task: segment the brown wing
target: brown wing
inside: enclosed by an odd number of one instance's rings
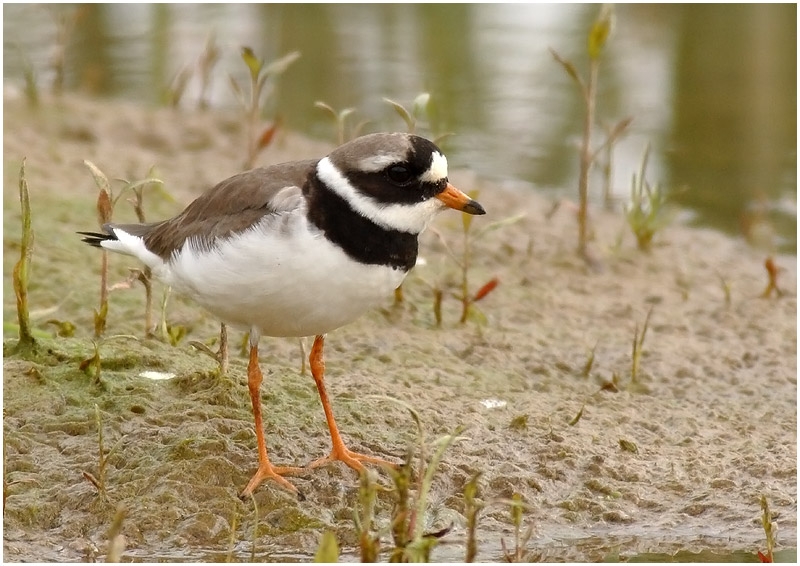
[[[287,199],[292,200],[286,191],[295,188],[297,195],[317,161],[309,160],[255,169],[235,175],[219,183],[194,201],[182,212],[174,218],[159,223],[135,225],[116,225],[130,233],[144,237],[146,248],[166,260],[191,237],[201,246],[211,246],[216,239],[226,237],[251,227],[266,215],[273,214],[285,210]]]

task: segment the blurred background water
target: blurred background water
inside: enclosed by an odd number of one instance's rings
[[[4,4],[4,88],[23,88],[25,67],[34,69],[43,91],[55,81],[53,60],[63,54],[64,89],[160,104],[179,69],[195,63],[212,36],[221,54],[207,93],[211,108],[236,107],[228,75],[244,80],[248,74],[238,52],[245,44],[268,61],[297,49],[302,57],[282,76],[268,110],[287,127],[319,138],[334,139],[332,123],[313,103],[321,99],[335,108],[355,107],[357,120],[370,119],[367,130],[405,130],[405,124],[382,99],[387,96],[408,106],[424,90],[432,95],[430,131],[457,133],[444,143],[452,166],[467,167],[492,180],[515,182],[575,200],[584,105],[576,86],[548,52],[552,48],[583,72],[589,67],[585,38],[600,6],[573,4],[368,5],[158,4],[58,5]],[[647,178],[671,189],[691,222],[757,240],[765,249],[796,253],[797,107],[797,5],[625,5],[615,6],[616,29],[602,57],[597,117],[607,126],[633,116],[629,132],[615,146],[612,190],[624,202],[647,143],[653,147]],[[182,102],[187,107],[198,103],[200,81],[192,80]],[[600,204],[600,173],[594,171],[590,190],[595,203]],[[598,127],[595,144],[603,137]]]

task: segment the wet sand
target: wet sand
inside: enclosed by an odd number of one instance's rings
[[[447,450],[435,476],[426,519],[430,530],[454,525],[433,557],[445,561],[464,559],[464,485],[480,471],[480,497],[487,503],[479,522],[479,561],[501,560],[500,539],[514,539],[508,506],[495,501],[519,493],[529,506],[524,521],[532,526],[531,559],[594,560],[648,553],[764,551],[759,501],[766,494],[778,526],[778,548],[796,548],[797,484],[796,256],[776,256],[784,296],[764,299],[766,254],[740,239],[674,222],[658,234],[651,254],[638,251],[620,213],[593,208],[593,249],[603,268],[594,271],[575,255],[576,229],[573,206],[565,202],[548,218],[554,201],[536,192],[492,184],[459,170],[450,179],[464,191],[478,190],[488,215],[474,220],[473,230],[522,213],[524,218],[472,241],[471,291],[496,276],[500,283],[478,306],[482,316],[459,325],[459,270],[440,240],[461,253],[461,217],[444,213],[421,241],[422,264],[406,279],[402,306],[387,297],[385,306],[330,334],[326,342],[327,382],[340,428],[351,448],[399,461],[418,438],[414,421],[396,399],[418,411],[428,443],[463,426],[462,438]],[[71,97],[31,112],[17,99],[4,100],[4,425],[5,467],[4,560],[78,561],[106,555],[108,530],[118,504],[125,507],[126,558],[196,560],[250,559],[255,536],[257,559],[311,559],[325,530],[333,530],[348,557],[358,556],[352,513],[358,497],[358,475],[341,464],[318,469],[292,480],[307,498],[302,502],[270,482],[260,487],[253,502],[241,503],[236,496],[256,468],[256,451],[243,357],[237,351],[243,332],[230,331],[234,353],[227,379],[215,375],[216,363],[187,344],[194,339],[215,348],[218,322],[178,296],[169,297],[167,322],[188,332],[176,347],[144,335],[144,292],[140,286],[111,293],[107,335],[134,335],[101,342],[102,373],[99,385],[78,366],[93,354],[93,311],[98,303],[100,254],[81,243],[74,231],[96,228],[96,186],[82,160],[89,159],[111,178],[142,179],[152,167],[166,190],[146,189],[145,210],[152,221],[175,213],[206,188],[240,170],[243,158],[242,132],[236,115],[182,112]],[[275,463],[300,466],[328,453],[328,435],[312,378],[302,374],[298,340],[264,338],[260,347],[268,447]],[[43,353],[32,361],[12,355],[16,318],[11,272],[19,252],[18,171],[25,156],[36,234],[30,300]],[[260,158],[262,164],[323,155],[333,146],[284,132]],[[95,403],[100,411],[107,459],[105,499],[82,473],[99,474]],[[638,378],[631,381],[631,343],[652,308]],[[135,260],[112,256],[110,282],[124,281]],[[446,290],[441,329],[434,325],[432,284]],[[379,497],[376,516],[385,525],[392,509],[389,495]],[[122,198],[114,215],[117,221],[134,221],[133,209]],[[75,324],[74,337],[56,337],[53,320]],[[174,379],[155,382],[139,375],[144,371],[174,372]],[[587,377],[583,369],[593,348],[595,360]],[[163,287],[155,286],[156,320]]]

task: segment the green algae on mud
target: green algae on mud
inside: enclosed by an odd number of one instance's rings
[[[464,557],[464,487],[481,471],[480,498],[493,501],[520,493],[529,506],[524,519],[535,527],[531,547],[548,560],[599,560],[611,554],[751,551],[763,544],[758,499],[765,493],[779,527],[778,547],[796,547],[796,345],[796,257],[778,256],[786,296],[760,300],[765,283],[762,254],[721,234],[674,225],[657,235],[651,254],[639,254],[631,238],[617,240],[625,219],[596,210],[596,242],[605,252],[606,270],[592,274],[574,254],[574,218],[564,212],[546,217],[553,204],[539,194],[496,186],[456,170],[452,182],[466,190],[479,189],[491,219],[526,214],[522,220],[473,242],[472,281],[501,280],[501,285],[481,302],[484,324],[459,324],[458,272],[436,234],[425,234],[420,245],[425,260],[404,282],[405,303],[377,310],[327,337],[327,375],[339,426],[353,448],[400,461],[416,442],[416,427],[407,410],[380,397],[391,396],[415,408],[430,439],[467,425],[468,440],[449,447],[434,477],[427,514],[430,530],[454,526],[433,556],[452,561]],[[166,191],[145,196],[146,217],[153,220],[175,214],[198,193],[239,169],[238,119],[218,113],[193,113],[66,96],[33,113],[18,101],[5,100],[4,185],[16,187],[19,159],[26,154],[35,244],[29,288],[33,329],[43,349],[31,361],[14,355],[16,306],[4,302],[4,430],[7,495],[4,522],[4,558],[11,560],[79,560],[103,554],[118,503],[125,506],[126,559],[225,557],[233,539],[234,557],[313,557],[323,531],[334,531],[344,557],[357,555],[352,513],[358,502],[358,480],[354,472],[336,464],[293,478],[306,496],[304,503],[268,482],[255,493],[255,508],[236,497],[257,465],[245,359],[233,354],[227,378],[216,375],[216,362],[187,345],[193,339],[214,347],[219,323],[179,296],[170,297],[166,320],[188,332],[175,346],[144,335],[144,290],[138,286],[111,292],[107,334],[137,336],[100,343],[100,382],[79,367],[93,355],[93,312],[99,301],[99,257],[74,232],[96,228],[95,186],[82,161],[89,158],[110,177],[141,178],[154,164]],[[304,465],[327,453],[329,441],[312,378],[301,375],[297,340],[264,339],[260,353],[267,443],[277,464]],[[477,560],[499,560],[512,527],[507,506],[496,505],[480,513]],[[4,191],[4,297],[14,296],[9,275],[19,254],[20,214],[14,191]],[[322,155],[331,148],[284,132],[262,157],[269,163]],[[614,374],[629,375],[633,331],[654,304],[637,378],[642,389],[600,387]],[[99,407],[106,448],[119,444],[108,458],[105,501],[82,472],[97,473],[99,442],[94,406]],[[110,260],[110,283],[125,282],[136,263],[119,255]],[[442,216],[435,227],[450,242],[463,232],[459,215]],[[445,289],[441,329],[436,326],[431,280]],[[375,513],[384,526],[391,513],[391,497],[379,495]],[[73,337],[58,337],[50,319],[69,322],[76,328]],[[134,210],[121,202],[114,214],[117,221],[136,221]],[[146,370],[176,374],[172,380],[154,381],[140,375]],[[633,442],[637,452],[620,449],[620,438]],[[586,376],[586,352],[594,347],[594,360]],[[728,297],[719,288],[720,275],[728,283]],[[242,336],[232,329],[231,345]]]

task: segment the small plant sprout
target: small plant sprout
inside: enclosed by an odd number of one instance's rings
[[[363,469],[360,474],[359,481],[359,506],[354,511],[354,521],[360,549],[362,563],[372,563],[377,562],[380,551],[380,535],[375,528],[375,506],[377,498],[377,489],[374,472],[368,469]]]
[[[649,156],[650,148],[648,143],[643,156],[638,177],[634,174],[632,184],[630,201],[625,208],[626,220],[637,241],[638,248],[643,251],[649,251],[655,234],[669,223],[669,218],[667,206],[668,196],[667,192],[658,185],[652,186],[646,181],[645,174]]]
[[[22,227],[20,245],[20,258],[13,268],[13,285],[15,293],[19,326],[19,340],[16,347],[16,352],[22,354],[32,354],[36,348],[36,342],[32,333],[28,300],[28,289],[30,277],[30,266],[33,252],[34,236],[31,221],[31,213],[30,200],[25,168],[27,159],[23,158],[19,175],[19,191],[21,210]]]
[[[501,538],[501,546],[503,550],[505,561],[510,563],[529,562],[529,553],[526,549],[533,532],[533,526],[529,525],[523,533],[522,528],[523,510],[528,506],[522,501],[522,496],[518,493],[514,493],[510,502],[512,522],[515,530],[515,544],[513,553],[509,551],[505,544],[505,540]]]
[[[211,86],[214,68],[220,59],[221,52],[217,43],[215,34],[211,33],[209,35],[204,48],[197,63],[200,82],[200,89],[198,101],[198,109],[205,110],[209,107],[208,94]]]
[[[29,57],[19,47],[24,84],[24,92],[26,100],[30,108],[38,108],[40,101],[40,96],[38,78],[36,71]]]
[[[412,103],[412,108],[410,112],[400,103],[385,97],[384,101],[391,105],[406,124],[408,133],[415,133],[420,119],[428,117],[428,107],[430,100],[430,93],[423,92],[416,97]]]
[[[119,199],[128,191],[134,192],[134,196],[130,201],[140,222],[144,222],[143,199],[143,190],[149,186],[163,186],[163,182],[156,178],[152,177],[152,167],[148,177],[139,181],[131,182],[124,179],[117,179],[125,184],[115,198],[108,178],[94,163],[84,159],[84,163],[91,173],[99,191],[96,206],[100,228],[112,221],[114,209]],[[109,256],[107,250],[103,249],[101,253],[100,292],[100,305],[94,314],[94,321],[95,339],[100,338],[105,331],[108,311],[108,294],[111,289],[108,283]],[[141,281],[145,287],[147,299],[145,317],[146,332],[151,328],[150,311],[152,307],[152,300],[149,270],[138,272],[137,279]],[[124,283],[116,287],[126,287]]]
[[[121,437],[110,450],[106,453],[104,444],[103,427],[100,410],[97,404],[95,404],[95,422],[98,433],[98,455],[97,474],[96,476],[89,472],[84,471],[82,475],[88,481],[97,489],[103,500],[107,500],[107,486],[106,482],[108,461],[114,452],[118,449],[125,437]]]
[[[108,548],[105,560],[106,563],[120,563],[125,547],[126,541],[125,537],[121,534],[122,524],[127,514],[127,510],[121,502],[117,507],[110,527],[107,535],[108,541]]]
[[[149,186],[155,184],[163,187],[163,182],[153,177],[153,168],[151,167],[147,178],[143,180],[135,182],[123,181],[127,184],[122,190],[117,198],[120,198],[125,191],[129,190],[133,192],[134,196],[128,200],[132,205],[136,214],[137,218],[140,223],[145,223],[146,221],[143,204],[144,189]],[[152,272],[150,267],[145,267],[141,270],[137,269],[132,270],[131,281],[133,277],[142,284],[145,290],[145,336],[149,337],[153,335],[154,326],[152,319],[152,305],[153,301],[152,290]]]
[[[581,373],[582,377],[589,377],[595,361],[595,355],[596,351],[599,341],[594,343],[595,344],[589,352],[586,363],[585,363]]]
[[[574,81],[580,90],[586,110],[584,118],[582,139],[580,149],[578,189],[579,197],[578,222],[578,254],[586,260],[594,263],[588,251],[588,242],[590,234],[588,212],[588,185],[590,170],[600,152],[605,150],[607,159],[611,158],[611,147],[627,129],[632,119],[627,117],[608,129],[605,141],[596,149],[592,149],[592,133],[596,120],[596,105],[600,59],[606,44],[614,29],[614,15],[612,6],[604,3],[590,30],[588,36],[589,74],[588,80],[583,79],[572,62],[564,59],[554,50],[550,49],[554,58]],[[609,170],[611,165],[607,163]]]
[[[445,435],[433,442],[433,454],[428,458],[427,444],[419,415],[410,405],[391,397],[377,396],[375,397],[393,402],[409,411],[416,425],[418,438],[418,459],[420,463],[416,478],[412,477],[411,462],[415,457],[414,450],[410,450],[406,457],[405,463],[397,468],[385,467],[392,478],[394,488],[391,492],[395,501],[390,527],[395,547],[389,558],[389,562],[428,562],[432,551],[439,539],[451,531],[452,525],[438,531],[429,533],[424,531],[425,523],[425,514],[434,474],[446,451],[455,441],[464,439],[461,435],[464,429],[460,426],[451,434]],[[366,522],[362,520],[362,532]]]
[[[720,282],[720,286],[722,290],[724,295],[724,299],[726,307],[729,307],[731,304],[731,286],[730,284],[721,273],[717,271],[716,273],[718,278]]]
[[[99,190],[96,207],[100,227],[110,222],[113,214],[113,202],[110,184],[105,174],[90,161],[85,159],[84,163],[90,171]],[[105,331],[108,309],[108,266],[109,259],[107,250],[101,249],[100,291],[100,307],[94,311],[94,335],[97,340]]]
[[[357,112],[355,108],[346,108],[338,112],[329,105],[321,101],[316,101],[313,106],[324,111],[333,118],[336,125],[337,142],[339,146],[345,143],[345,142],[358,136],[368,122],[365,120],[358,123],[350,129],[348,136],[347,125],[348,118]]]
[[[585,408],[585,402],[581,407],[581,408],[578,412],[569,422],[569,426],[574,426],[579,422],[583,415]]]
[[[166,90],[164,97],[168,105],[173,108],[179,107],[193,73],[193,68],[189,65],[183,65],[176,73]]]
[[[476,535],[478,519],[478,515],[484,506],[483,502],[477,498],[480,473],[476,473],[465,486],[464,491],[465,512],[464,513],[466,520],[466,544],[465,563],[473,563],[477,555],[477,539]]]
[[[335,534],[331,531],[325,531],[322,536],[319,546],[315,554],[314,563],[337,563],[339,558],[339,549]]]
[[[524,214],[513,216],[488,224],[473,232],[472,227],[472,219],[470,215],[462,212],[462,252],[460,256],[454,253],[440,232],[431,229],[439,238],[448,254],[459,267],[460,273],[459,291],[456,296],[463,306],[459,323],[463,324],[472,317],[482,321],[486,318],[475,307],[475,303],[481,301],[495,289],[500,283],[499,278],[494,277],[482,285],[474,294],[470,292],[470,284],[469,279],[472,256],[472,245],[474,241],[484,237],[488,233],[497,229],[516,223],[524,218]],[[468,193],[471,198],[477,198],[478,191],[472,191]],[[437,302],[433,306],[437,308]]]
[[[102,386],[101,375],[101,371],[102,361],[100,353],[101,347],[107,342],[118,339],[130,339],[137,340],[136,336],[128,335],[115,335],[92,340],[93,348],[93,355],[89,358],[83,360],[79,365],[79,369],[87,373],[91,370],[96,385]]]
[[[247,149],[244,167],[249,170],[254,166],[259,153],[270,144],[273,139],[278,126],[278,120],[275,120],[269,125],[261,129],[261,115],[268,98],[274,88],[274,81],[290,67],[300,56],[299,52],[292,52],[267,65],[257,57],[250,47],[242,47],[241,56],[249,71],[250,84],[249,97],[246,97],[239,83],[232,76],[230,79],[231,85],[245,112],[246,145]]]
[[[766,539],[766,554],[758,551],[758,557],[762,563],[774,563],[774,549],[777,539],[776,531],[777,527],[776,523],[772,521],[772,517],[766,496],[762,494],[760,501],[762,511],[761,520],[762,526],[764,530]]]
[[[651,306],[646,316],[642,327],[641,334],[639,334],[639,327],[638,323],[636,324],[634,334],[632,345],[631,381],[632,384],[638,383],[638,379],[640,367],[642,351],[645,338],[651,314],[653,310]]]
[[[765,261],[764,265],[768,276],[768,283],[765,289],[761,295],[762,298],[770,298],[774,291],[777,297],[781,297],[784,293],[778,286],[778,279],[779,273],[784,269],[777,265],[772,257],[768,257]]]

